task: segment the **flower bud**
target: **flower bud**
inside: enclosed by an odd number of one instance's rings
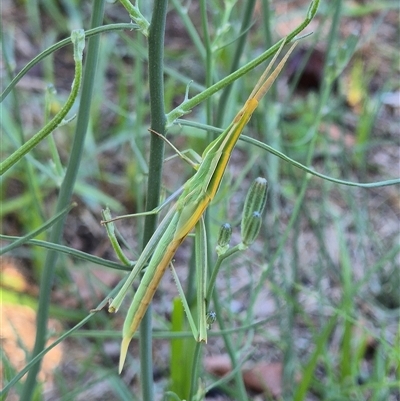
[[[254,211],[251,215],[246,221],[242,220],[241,234],[242,238],[242,244],[246,247],[250,246],[255,240],[259,233],[262,221],[261,215],[259,211]]]
[[[267,191],[268,187],[267,180],[261,177],[257,177],[253,182],[247,194],[243,210],[243,214],[242,221],[243,222],[248,219],[251,214],[255,211],[262,213],[266,203],[267,197]]]
[[[210,330],[212,325],[216,320],[216,312],[214,311],[209,311],[206,315],[206,319],[207,329]]]
[[[232,229],[230,224],[226,223],[222,225],[221,225],[218,238],[216,249],[216,251],[218,255],[219,256],[223,255],[229,248],[229,244],[231,237],[232,233]]]
[[[253,232],[255,223],[253,222],[254,218],[254,212],[257,212],[259,216],[260,223],[261,225],[261,214],[265,206],[267,198],[267,180],[261,177],[257,177],[259,178],[255,179],[248,192],[244,205],[241,226],[241,234],[243,243],[245,243],[244,238],[249,238],[249,230]],[[259,228],[254,238],[251,242],[252,243],[258,234]],[[252,229],[248,228],[249,224],[252,224]],[[254,219],[258,220],[258,218]]]

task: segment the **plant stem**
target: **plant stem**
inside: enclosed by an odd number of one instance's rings
[[[225,323],[223,317],[222,307],[217,292],[213,292],[213,301],[216,314],[219,325],[222,332],[222,335],[227,352],[231,361],[232,367],[235,372],[234,376],[235,396],[236,400],[244,401],[248,400],[246,389],[244,383],[242,374],[241,369],[235,370],[237,367],[239,362],[237,356],[237,351],[233,343],[232,338],[229,334],[224,333],[225,329]]]
[[[202,92],[189,99],[186,100],[177,107],[168,113],[167,118],[167,125],[168,127],[173,124],[175,120],[185,114],[189,113],[193,108],[212,95],[222,89],[260,64],[267,59],[278,50],[284,39],[288,45],[292,41],[295,36],[304,30],[314,17],[318,8],[320,0],[313,0],[310,4],[305,20],[294,29],[287,37],[282,39],[269,49],[245,65],[213,85]]]
[[[244,7],[243,17],[240,31],[240,35],[236,43],[236,47],[230,70],[230,74],[234,72],[238,69],[240,59],[243,53],[244,47],[245,46],[249,30],[252,23],[252,19],[254,11],[254,7],[256,2],[255,0],[247,0],[247,1]],[[233,86],[229,85],[223,91],[221,95],[220,99],[218,103],[219,106],[216,115],[216,123],[215,125],[219,127],[223,124],[223,118],[225,114],[225,110],[228,103],[228,99]]]
[[[165,124],[166,120],[164,108],[164,87],[163,74],[164,40],[165,26],[168,0],[160,0],[155,2],[149,30],[148,45],[148,57],[151,124],[151,128],[162,135],[165,133]],[[141,372],[142,396],[143,400],[150,401],[154,400],[152,357],[151,306],[150,304],[140,326],[140,350]],[[160,194],[162,168],[164,153],[164,141],[157,135],[152,135],[150,146],[149,175],[148,180],[146,210],[151,210],[158,206]],[[149,241],[155,230],[157,221],[157,216],[153,215],[146,216],[144,229],[143,246]]]
[[[72,33],[74,46],[75,73],[71,91],[65,104],[52,120],[51,120],[36,134],[24,143],[14,152],[2,162],[0,164],[0,176],[2,175],[25,155],[56,129],[62,122],[72,107],[78,95],[82,78],[82,57],[84,46],[84,34],[83,30],[79,30]]]
[[[82,88],[82,95],[77,119],[75,136],[70,158],[65,177],[61,187],[56,209],[56,213],[62,211],[70,202],[80,163],[90,112],[90,108],[99,44],[99,35],[89,40],[88,49]],[[39,302],[37,317],[37,327],[35,344],[32,354],[32,358],[36,357],[44,348],[46,339],[47,325],[49,311],[51,290],[58,256],[58,252],[52,251],[48,251],[41,279]],[[40,368],[40,361],[33,365],[29,372],[21,394],[21,400],[30,401],[34,393],[37,375]],[[102,23],[104,11],[104,0],[101,0],[94,3],[91,26],[97,26]],[[61,218],[53,227],[50,237],[50,242],[55,243],[59,243],[61,239],[65,218]]]
[[[16,85],[23,77],[30,70],[37,64],[45,58],[59,49],[72,43],[71,36],[58,42],[44,50],[38,55],[24,66],[21,70],[12,80],[0,95],[0,103],[2,102]],[[137,25],[130,23],[121,23],[117,24],[111,24],[103,26],[99,26],[95,28],[85,31],[85,38],[87,39],[90,37],[98,35],[101,33],[105,33],[110,32],[121,30],[128,30],[137,29]]]

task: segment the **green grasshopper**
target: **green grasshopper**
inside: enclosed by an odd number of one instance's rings
[[[223,177],[233,149],[237,142],[242,131],[250,119],[259,102],[273,84],[286,62],[296,43],[294,43],[282,60],[268,77],[270,71],[280,51],[285,43],[285,40],[276,54],[262,75],[242,108],[225,131],[207,146],[203,153],[201,163],[194,166],[197,171],[183,186],[183,191],[173,206],[164,218],[143,251],[125,283],[116,297],[109,306],[109,312],[116,312],[121,305],[122,301],[137,275],[148,263],[145,273],[135,294],[124,323],[122,337],[119,366],[119,373],[123,368],[129,344],[142,319],[166,269],[171,262],[179,246],[198,223],[206,209],[215,196]],[[206,326],[206,314],[200,317],[200,329],[197,341],[207,341]],[[112,220],[105,220],[106,224]]]

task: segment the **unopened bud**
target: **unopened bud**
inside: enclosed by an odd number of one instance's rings
[[[261,215],[259,211],[254,211],[247,219],[246,221],[242,220],[241,234],[242,236],[242,244],[246,247],[250,246],[254,242],[257,237],[259,233],[262,221]]]
[[[266,179],[261,177],[257,177],[253,182],[247,194],[243,210],[243,214],[242,221],[243,222],[249,218],[253,212],[257,212],[262,213],[266,203],[267,198],[267,194],[268,184]]]
[[[231,224],[225,223],[220,228],[217,244],[216,249],[216,251],[218,255],[219,256],[223,255],[229,248],[229,243],[231,238],[232,232]]]
[[[212,325],[216,320],[216,312],[212,311],[209,311],[206,315],[206,321],[207,329],[210,330]]]
[[[241,225],[241,233],[242,239],[248,238],[249,228],[249,224],[253,225],[252,221],[254,212],[257,212],[260,217],[260,225],[261,223],[261,215],[265,206],[267,198],[267,180],[259,176],[258,178],[254,180],[249,190],[244,204],[242,220]],[[255,240],[253,238],[252,242]],[[256,234],[258,234],[258,230]]]

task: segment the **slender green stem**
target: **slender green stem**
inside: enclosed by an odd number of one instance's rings
[[[11,236],[5,235],[0,234],[0,239],[8,241],[13,240],[21,240],[20,245],[24,244],[28,245],[32,245],[55,251],[68,255],[75,258],[101,266],[112,268],[117,270],[126,271],[130,272],[132,270],[131,266],[127,266],[119,264],[115,262],[92,255],[79,250],[74,249],[64,245],[56,244],[40,240],[32,239],[28,239],[31,237],[31,233],[24,237]],[[14,243],[10,244],[14,246]],[[133,265],[135,262],[132,262]]]
[[[71,37],[74,47],[75,73],[71,91],[65,104],[52,120],[47,123],[40,131],[27,141],[21,145],[18,149],[3,161],[0,165],[0,175],[2,175],[25,155],[37,145],[60,125],[73,105],[78,95],[82,78],[82,61],[83,51],[85,44],[84,30],[76,30],[72,32]]]
[[[26,177],[25,181],[27,182],[30,193],[32,197],[32,212],[35,210],[41,221],[45,220],[44,212],[43,211],[40,200],[41,196],[39,189],[38,177],[34,172],[32,164],[25,159],[21,167],[24,172],[25,170]],[[14,91],[11,98],[10,107],[15,110],[14,116],[16,123],[17,131],[17,135],[19,138],[19,143],[15,144],[18,146],[25,142],[21,114],[22,109],[20,105],[20,97],[18,92]],[[1,41],[8,80],[13,74],[11,56],[7,50],[5,35],[2,35]],[[4,213],[4,206],[3,211]]]
[[[237,245],[232,248],[222,255],[218,257],[213,269],[210,279],[208,283],[208,288],[206,296],[206,304],[209,305],[210,300],[213,295],[213,293],[216,281],[217,276],[222,264],[224,261],[235,253],[240,251],[240,247],[241,246]]]
[[[271,5],[270,4],[270,0],[262,0],[262,7],[263,19],[262,17],[263,25],[263,29],[264,31],[266,48],[268,48],[272,45],[273,41],[272,37],[271,20],[272,14],[270,10]],[[271,88],[271,90],[273,91],[274,89],[275,88]]]
[[[85,325],[96,313],[96,312],[101,310],[105,307],[111,297],[112,298],[119,290],[123,283],[121,281],[98,305],[93,311],[72,328],[59,337],[59,338],[39,353],[33,357],[31,361],[17,374],[7,383],[0,393],[0,397],[7,393],[26,373],[31,371],[33,366],[39,363],[46,354],[52,349],[63,341],[70,336],[81,327]],[[21,396],[20,400],[26,401],[30,398],[24,398]],[[94,333],[92,330],[90,332]]]
[[[212,296],[213,299],[216,316],[222,331],[224,331],[224,322],[222,318],[222,309],[219,300],[218,294],[214,293],[214,289],[217,275],[223,262],[224,261],[235,253],[241,251],[241,245],[237,245],[230,249],[218,258],[212,272],[210,280],[208,283],[208,288],[206,296],[206,304],[209,305],[209,302]],[[236,387],[236,394],[239,400],[247,400],[247,395],[242,376],[241,369],[236,369],[237,365],[237,360],[233,345],[230,336],[223,333],[222,335],[233,367],[235,371],[234,375]]]
[[[192,400],[195,399],[194,396],[198,388],[198,384],[199,384],[198,380],[199,374],[198,372],[202,353],[203,343],[197,342],[195,348],[193,358],[192,371],[190,387],[190,392],[188,400]]]
[[[47,221],[41,226],[37,229],[34,230],[27,235],[18,239],[12,243],[7,246],[0,248],[0,255],[4,254],[19,246],[23,245],[24,243],[37,236],[48,229],[57,222],[60,218],[64,218],[65,216],[76,204],[74,204],[66,207],[54,216]]]
[[[140,30],[143,34],[144,36],[148,37],[149,33],[149,23],[146,19],[141,13],[138,7],[137,6],[133,6],[131,2],[128,0],[120,0],[121,4],[125,7],[133,21],[138,25]]]
[[[90,107],[98,53],[99,41],[99,36],[89,39],[87,56],[82,89],[82,96],[77,119],[76,130],[70,158],[65,177],[61,187],[56,209],[56,213],[64,209],[70,202],[80,163],[90,112]],[[37,317],[37,327],[35,344],[32,354],[32,358],[34,358],[43,351],[46,339],[47,325],[50,301],[51,290],[54,276],[58,253],[50,250],[47,255],[41,280],[39,302]],[[32,365],[23,388],[21,396],[21,400],[30,401],[34,393],[37,374],[40,368],[40,360]],[[95,3],[92,17],[91,26],[99,26],[103,19],[105,0],[100,0]],[[59,243],[61,239],[65,219],[60,219],[53,227],[50,237],[50,242]]]
[[[311,22],[317,11],[319,3],[319,0],[314,0],[310,5],[305,20],[285,38],[282,39],[269,49],[253,60],[215,84],[190,99],[186,100],[180,105],[167,114],[167,127],[173,124],[175,120],[185,114],[189,113],[192,109],[194,107],[215,93],[233,82],[254,68],[277,52],[281,45],[282,41],[286,41],[287,44],[291,42],[295,36],[303,30]]]
[[[188,14],[188,7],[182,6],[181,1],[177,0],[171,0],[172,4],[173,4],[176,11],[179,15],[188,32],[188,33],[192,40],[201,58],[204,60],[206,56],[206,51],[203,44],[201,39],[193,23]]]
[[[34,37],[38,44],[38,38],[41,38],[43,34],[42,29],[41,30],[42,26],[40,19],[39,2],[38,0],[32,0],[26,3],[25,3],[28,19],[30,24],[32,28]]]
[[[275,148],[281,148],[282,135],[276,135],[280,118],[280,114],[281,106],[277,100],[277,85],[273,85],[264,98],[263,105],[265,113],[261,112],[258,119],[260,130],[263,134],[264,142],[270,143]],[[268,169],[269,185],[270,211],[274,227],[278,223],[279,219],[275,217],[279,214],[279,169],[280,163],[279,159],[274,158],[272,154],[266,154],[266,165]],[[273,42],[271,22],[274,14],[271,10],[271,0],[262,0],[263,25],[264,39],[266,48],[272,47]]]
[[[236,47],[232,62],[230,69],[230,74],[237,70],[246,42],[250,26],[251,26],[254,12],[254,7],[257,0],[247,0],[247,1],[244,7],[243,17],[240,31],[240,35],[236,43]],[[225,110],[228,103],[228,99],[233,86],[229,85],[224,90],[222,93],[218,103],[218,109],[216,115],[216,126],[221,126],[223,123],[223,119],[225,114]]]
[[[111,244],[119,260],[124,264],[128,266],[132,266],[132,264],[128,258],[126,256],[120,246],[116,237],[115,231],[115,227],[113,222],[108,222],[110,223],[105,223],[105,227]],[[106,208],[106,209],[102,211],[102,216],[104,220],[107,220],[111,219],[111,214],[109,208]]]
[[[47,139],[49,148],[49,151],[54,164],[54,168],[58,176],[62,177],[64,172],[63,166],[59,152],[57,148],[56,141],[53,135],[49,135]],[[53,85],[49,85],[46,89],[45,96],[45,122],[49,121],[51,117],[51,105],[54,100],[56,91]],[[53,57],[46,60],[47,65],[53,63]]]
[[[400,184],[400,178],[396,178],[387,180],[368,183],[361,183],[334,178],[318,172],[306,166],[287,156],[283,153],[275,149],[271,146],[257,140],[253,138],[242,134],[239,139],[265,150],[298,168],[310,174],[325,180],[342,185],[364,188],[375,188]],[[215,132],[220,133],[224,130],[203,124],[195,123],[191,121],[181,119],[177,119],[176,123],[183,126],[187,126],[199,128],[206,130],[212,130]]]
[[[223,334],[235,334],[243,332],[247,332],[250,330],[259,328],[277,318],[273,316],[249,324],[233,327],[223,331],[214,329],[207,334],[211,337],[219,337]],[[193,331],[180,331],[174,332],[170,330],[158,330],[153,333],[153,338],[166,340],[173,339],[185,339],[183,338],[192,339],[193,337]],[[114,330],[93,331],[89,329],[87,330],[81,330],[74,336],[78,337],[93,338],[111,338],[120,339],[120,333]],[[117,291],[113,290],[114,291],[106,296],[108,301]],[[122,287],[123,281],[118,284],[118,290]],[[138,333],[135,333],[133,338],[138,338]],[[94,310],[96,311],[101,308],[98,307]]]
[[[203,34],[205,45],[205,61],[206,73],[205,71],[206,78],[205,87],[211,86],[212,82],[212,64],[212,51],[211,46],[210,35],[208,27],[207,12],[207,4],[206,0],[201,0],[200,2],[201,20],[202,24]],[[208,98],[206,102],[206,108],[207,124],[212,124],[212,107],[211,98]],[[207,139],[211,142],[212,137]]]
[[[243,380],[242,374],[239,368],[234,375],[236,388],[236,392],[235,397],[237,400],[244,401],[248,400],[246,389]],[[238,358],[237,358],[235,346],[233,345],[232,338],[230,335],[223,334],[223,340],[233,367],[236,368],[238,364]],[[213,294],[213,301],[217,319],[221,330],[224,331],[225,323],[223,317],[222,308],[220,304],[219,296],[215,291]]]
[[[207,308],[206,293],[208,268],[212,260],[210,241],[211,237],[210,232],[210,213],[206,210],[203,217],[203,230],[202,241],[196,226],[195,253],[194,251],[195,259],[190,260],[196,267],[196,283],[193,287],[197,288],[197,311],[199,326],[200,339],[207,338],[205,323]],[[213,79],[213,56],[208,23],[207,4],[207,0],[201,0],[200,4],[201,18],[204,42],[205,55],[204,59],[205,71],[205,86],[208,87],[212,85]],[[191,380],[189,400],[192,400],[199,383],[199,367],[202,363],[203,348],[202,344],[197,343],[194,351],[193,360],[193,367],[191,373]],[[206,101],[206,118],[207,124],[211,124],[213,119],[212,106],[212,100],[210,96]],[[214,138],[212,132],[207,132],[208,143]],[[188,277],[193,279],[193,274]],[[204,249],[200,249],[203,245]],[[202,253],[202,257],[198,256]],[[200,288],[205,285],[206,287]]]
[[[41,61],[46,57],[62,47],[72,44],[71,36],[67,38],[62,40],[49,47],[42,52],[27,64],[25,66],[14,78],[2,93],[0,96],[0,103],[4,100],[9,93],[28,71]],[[99,35],[101,33],[111,32],[121,30],[128,30],[137,29],[137,26],[133,24],[123,23],[113,24],[98,27],[85,31],[85,38],[90,38],[93,36]]]
[[[149,29],[148,44],[149,76],[150,107],[151,119],[151,128],[163,136],[165,132],[164,82],[163,77],[164,45],[164,38],[167,8],[168,0],[161,0],[154,3],[153,13]],[[152,355],[151,310],[151,306],[149,306],[140,326],[140,350],[141,370],[142,396],[144,400],[152,401],[154,399],[153,382]],[[150,146],[149,175],[148,181],[146,210],[152,210],[158,206],[160,195],[162,166],[164,154],[164,141],[157,135],[152,135]],[[155,230],[158,216],[150,215],[146,216],[145,223],[143,241],[143,246],[149,241]]]

